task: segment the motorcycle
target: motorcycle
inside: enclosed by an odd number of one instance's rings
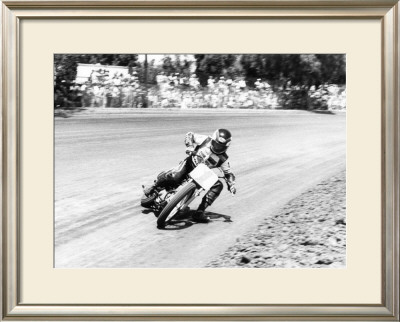
[[[207,193],[210,188],[217,182],[219,178],[217,174],[212,171],[208,166],[203,163],[199,163],[188,175],[188,177],[178,188],[168,187],[160,191],[155,191],[148,197],[145,193],[141,199],[141,205],[146,208],[153,210],[157,217],[157,227],[161,229],[168,225],[175,216],[179,213],[185,212],[188,208],[189,204],[203,193]]]

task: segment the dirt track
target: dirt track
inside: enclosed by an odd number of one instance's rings
[[[345,168],[345,114],[331,115],[292,111],[245,111],[225,112],[167,111],[158,112],[150,111],[114,111],[110,114],[88,113],[77,114],[70,118],[55,118],[55,267],[202,267],[224,251],[246,232],[258,226],[261,221],[290,200],[324,179]],[[237,175],[238,194],[234,197],[224,191],[214,205],[209,209],[212,220],[209,224],[196,224],[184,219],[181,224],[166,230],[157,230],[153,214],[144,213],[139,205],[142,184],[150,183],[158,172],[176,165],[185,157],[183,139],[187,131],[210,133],[217,127],[227,127],[233,132],[234,140],[229,152],[232,167]]]
[[[265,218],[261,224],[254,230],[246,234],[237,241],[234,246],[208,264],[207,267],[246,267],[269,268],[273,267],[286,268],[344,268],[346,264],[346,183],[345,170],[322,182],[293,199],[277,212],[271,216]]]

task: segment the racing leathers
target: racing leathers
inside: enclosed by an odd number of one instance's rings
[[[189,156],[176,167],[159,174],[155,183],[154,188],[177,187],[198,164],[203,162],[210,168],[217,168],[221,169],[229,189],[232,193],[236,193],[235,182],[235,176],[232,172],[228,160],[228,156],[225,152],[221,154],[216,154],[211,151],[211,136],[196,134],[192,132],[188,132],[185,137],[186,152]],[[200,205],[199,209],[203,211],[215,201],[220,194],[223,188],[222,182],[219,179],[204,196]]]

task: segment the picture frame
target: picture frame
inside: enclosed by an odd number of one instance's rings
[[[198,0],[194,1],[162,0],[149,1],[121,0],[114,1],[90,0],[81,1],[33,0],[7,0],[2,2],[2,121],[2,174],[2,264],[3,270],[2,301],[2,316],[4,320],[160,320],[206,320],[210,321],[225,320],[248,320],[271,321],[275,320],[350,321],[399,321],[399,144],[400,140],[399,117],[399,9],[397,1],[357,0],[352,1],[338,0],[291,0],[218,1]],[[21,133],[23,126],[21,119],[20,102],[21,80],[20,73],[21,41],[20,28],[22,20],[44,18],[51,22],[61,18],[87,20],[96,18],[109,19],[139,19],[143,17],[150,19],[164,18],[170,20],[178,20],[196,17],[203,20],[212,19],[291,19],[297,20],[328,19],[375,19],[380,22],[382,35],[381,56],[382,91],[381,98],[382,135],[381,146],[381,199],[382,247],[381,302],[374,304],[367,303],[341,304],[334,303],[322,304],[267,304],[221,304],[217,303],[199,304],[113,304],[109,303],[43,304],[32,304],[21,301],[21,240],[23,232],[21,228],[21,190]]]

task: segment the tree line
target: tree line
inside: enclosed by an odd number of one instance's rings
[[[268,82],[271,86],[283,88],[290,86],[318,86],[324,84],[333,84],[342,85],[346,84],[345,61],[345,55],[341,54],[241,54],[237,55],[229,54],[199,54],[194,56],[196,65],[195,72],[202,86],[206,86],[209,75],[216,78],[222,77],[235,79],[242,76],[250,86],[259,78]],[[134,71],[138,72],[139,81],[144,83],[146,64],[138,61],[138,55],[134,54],[64,54],[55,56],[55,75],[57,79],[71,82],[76,78],[77,63],[124,66],[128,66],[130,74]],[[157,75],[162,72],[168,75],[178,73],[183,76],[190,76],[192,68],[192,62],[181,58],[181,55],[165,55],[159,65],[154,60],[147,62],[147,83],[155,84]]]

